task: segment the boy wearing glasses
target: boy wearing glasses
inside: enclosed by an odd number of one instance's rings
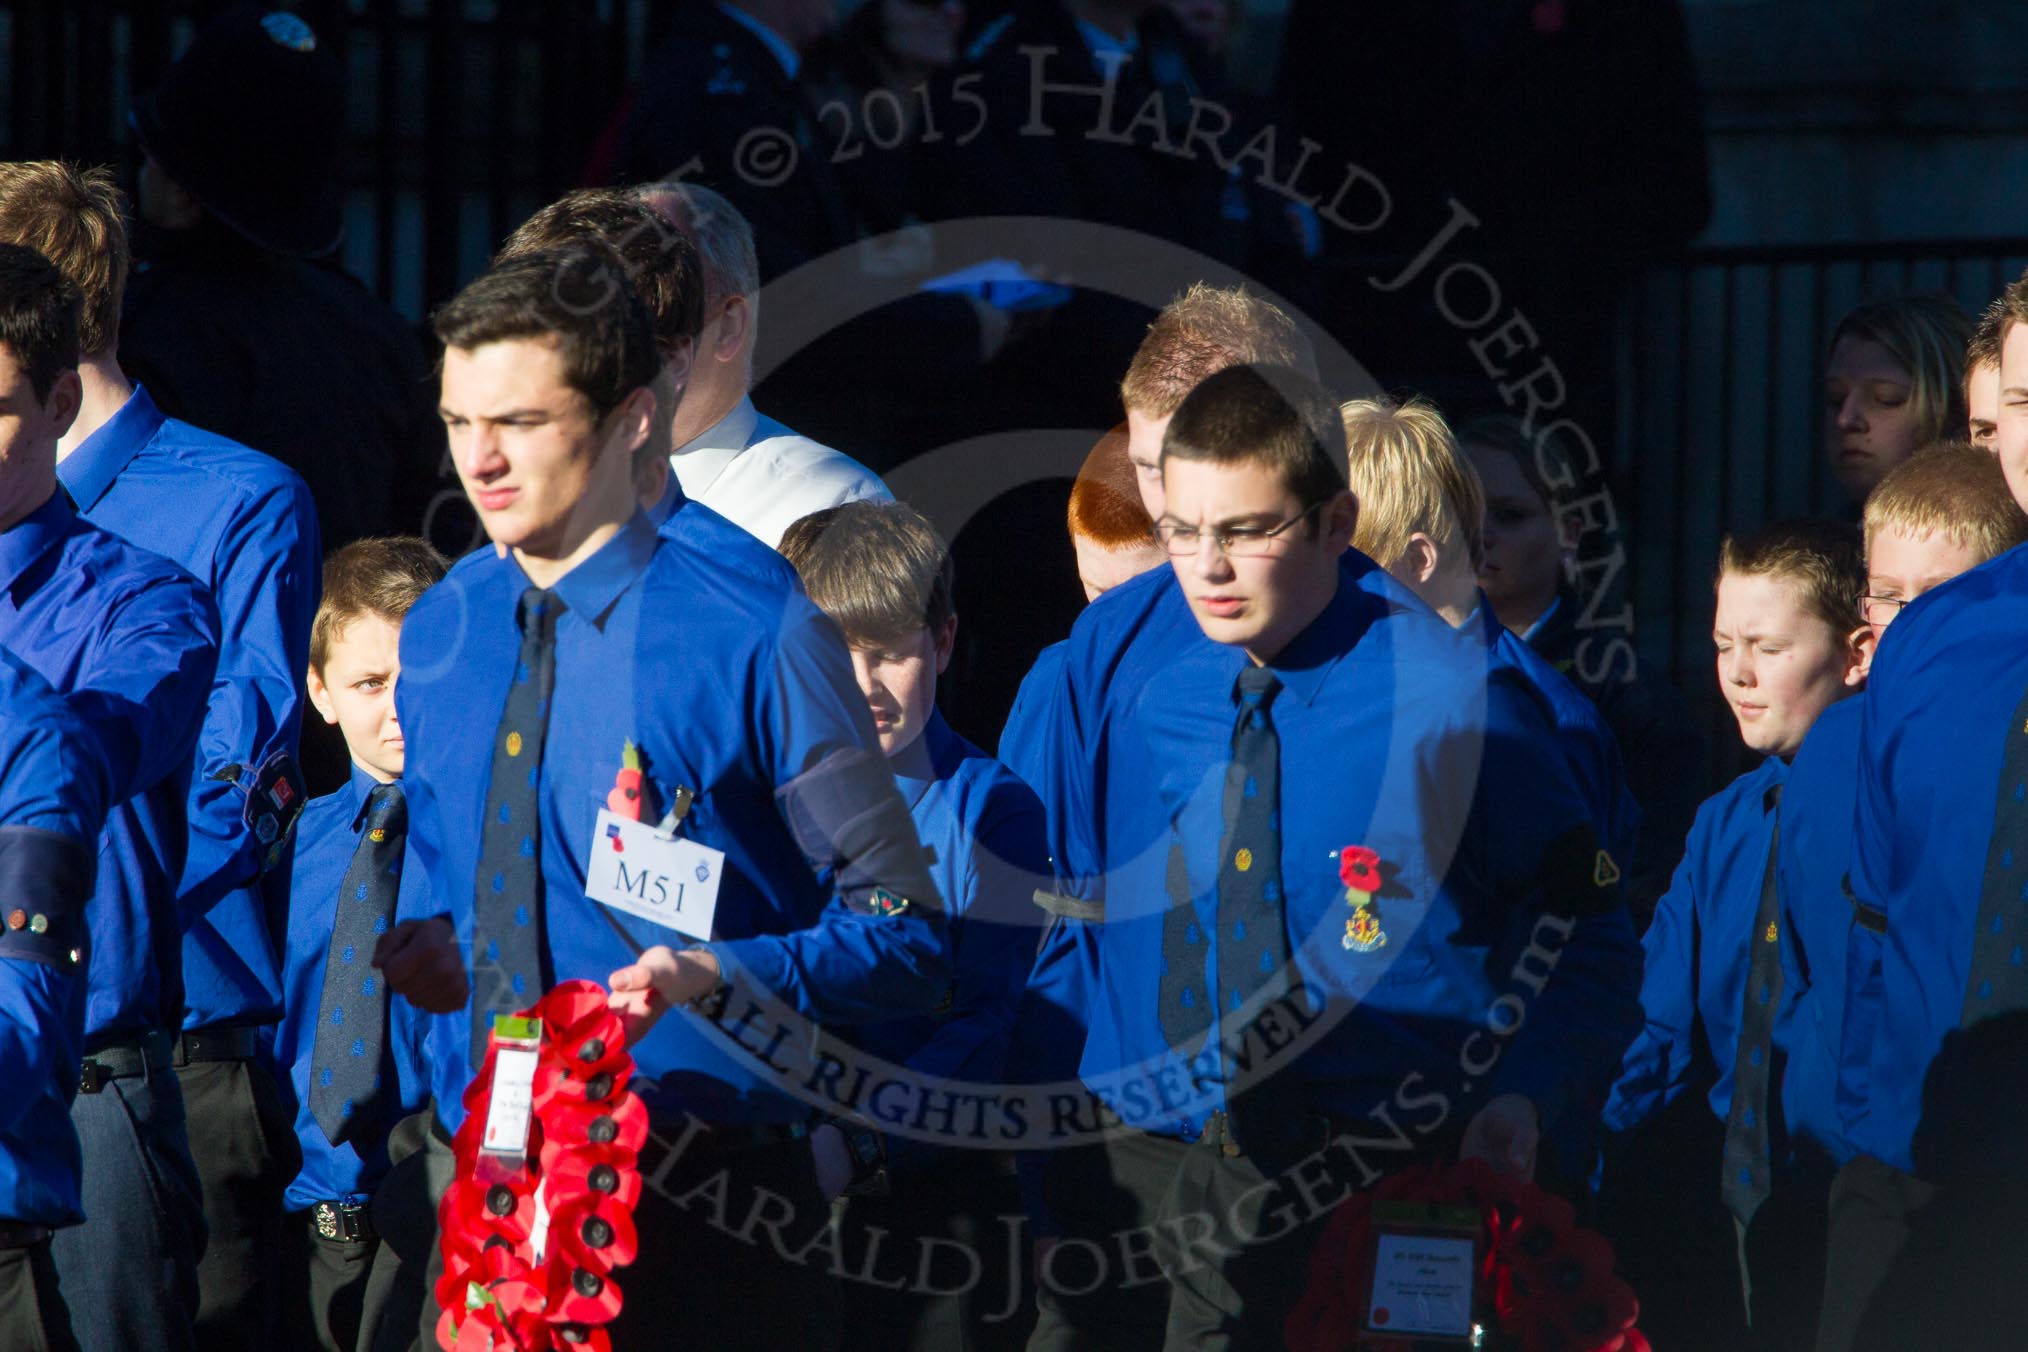
[[[1644,939],[1646,962],[1641,1001],[1647,1025],[1629,1052],[1605,1113],[1605,1127],[1623,1135],[1641,1127],[1686,1093],[1703,1093],[1724,1129],[1722,1159],[1703,1159],[1733,1220],[1752,1346],[1808,1346],[1821,1287],[1822,1198],[1828,1179],[1821,1149],[1791,1127],[1821,1115],[1784,1079],[1796,996],[1783,983],[1775,847],[1787,812],[1783,797],[1790,762],[1821,713],[1864,681],[1865,650],[1854,609],[1864,578],[1858,534],[1840,523],[1801,520],[1774,524],[1749,537],[1729,537],[1722,546],[1713,629],[1719,682],[1746,745],[1766,759],[1703,803],[1691,830],[1685,855]],[[1684,1218],[1682,1249],[1694,1255],[1704,1233],[1696,1216]]]
[[[1879,1240],[1901,1231],[1902,1219],[1879,1210],[1870,1183],[1922,1188],[1914,1179],[1894,1180],[1882,1161],[1859,1154],[1870,1127],[1868,1085],[1881,1015],[1881,956],[1887,928],[1885,914],[1873,904],[1860,904],[1845,883],[1852,856],[1862,720],[1870,696],[1835,704],[1817,721],[1791,767],[1781,847],[1781,903],[1789,941],[1783,944],[1784,981],[1799,999],[1799,1039],[1788,1068],[1789,1082],[1807,1087],[1806,1102],[1830,1108],[1825,1121],[1808,1123],[1842,1171],[1833,1192],[1835,1226]],[[1860,598],[1871,662],[1888,628],[1916,598],[2028,541],[2028,516],[2013,499],[1998,461],[1987,447],[1945,441],[1891,470],[1868,500],[1864,516],[1867,563],[1866,591]],[[1841,1293],[1824,1308],[1819,1345],[1843,1349],[1853,1343],[1866,1302],[1847,1293],[1870,1289],[1880,1271],[1832,1272],[1826,1290]]]
[[[1058,803],[1081,855],[1058,859],[1059,885],[1106,896],[1081,1079],[1105,1109],[1104,1177],[1048,1197],[1069,1238],[1042,1258],[1043,1315],[1031,1348],[1074,1347],[1140,1329],[1172,1346],[1279,1347],[1318,1227],[1335,1204],[1401,1167],[1460,1154],[1527,1176],[1542,1131],[1601,1091],[1633,1030],[1638,950],[1614,880],[1601,881],[1589,817],[1533,701],[1375,565],[1348,549],[1356,516],[1337,405],[1310,379],[1284,367],[1232,367],[1205,380],[1181,404],[1165,433],[1161,462],[1164,510],[1156,526],[1172,564],[1117,590],[1149,592],[1141,607],[1095,602],[1075,628],[1064,670],[1090,770],[1085,798]],[[1115,675],[1096,701],[1085,692],[1120,651],[1112,625],[1137,621],[1136,648],[1164,654],[1150,680]],[[1152,1262],[1106,1265],[1107,1236],[1145,1231]]]

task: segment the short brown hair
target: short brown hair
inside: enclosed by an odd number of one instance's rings
[[[780,545],[781,553],[797,570],[812,601],[841,627],[849,643],[869,645],[910,640],[922,630],[940,631],[954,612],[954,573],[947,547],[928,518],[903,502],[856,501],[806,515],[787,528]]]
[[[1820,518],[1797,518],[1779,521],[1744,536],[1727,536],[1722,542],[1717,581],[1728,575],[1766,576],[1791,583],[1800,590],[1805,608],[1828,624],[1843,637],[1861,624],[1857,598],[1865,588],[1865,569],[1859,531],[1852,525]]]
[[[2007,286],[1995,303],[2002,311],[1997,343],[2003,348],[2008,331],[2016,324],[2028,323],[2028,269],[2024,269],[2022,275]]]
[[[1353,546],[1387,568],[1402,560],[1415,533],[1427,534],[1441,549],[1464,548],[1476,573],[1481,557],[1485,494],[1479,476],[1461,452],[1450,427],[1432,403],[1415,397],[1402,404],[1376,398],[1350,401],[1341,407],[1348,448],[1348,481],[1360,504]]]
[[[496,262],[589,240],[601,241],[616,253],[648,309],[665,356],[685,339],[695,340],[701,329],[704,300],[704,270],[694,243],[631,192],[607,188],[578,189],[537,211],[508,237],[494,258]]]
[[[1995,454],[1960,440],[1932,444],[1891,470],[1878,484],[1865,505],[1863,527],[1867,557],[1879,531],[1892,527],[1918,538],[1939,532],[1979,554],[1984,562],[2028,540],[2028,518],[2010,491]]]
[[[555,341],[569,385],[587,398],[601,421],[637,390],[652,385],[661,367],[652,321],[636,287],[626,282],[623,263],[610,247],[597,239],[583,239],[569,245],[498,260],[431,316],[435,336],[447,348],[471,351],[491,343],[516,340]]]
[[[1891,296],[1861,305],[1842,317],[1825,347],[1826,360],[1842,339],[1852,337],[1875,341],[1910,377],[1909,407],[1920,424],[1922,444],[1946,438],[1966,426],[1964,355],[1974,335],[1974,325],[1955,299],[1941,293],[1922,293]]]
[[[82,301],[79,319],[79,351],[86,357],[113,350],[117,343],[120,311],[130,259],[122,196],[109,169],[47,160],[0,163],[0,241],[30,247],[47,257],[78,292]]]
[[[1125,408],[1157,418],[1173,415],[1194,387],[1212,374],[1232,366],[1254,364],[1293,367],[1315,380],[1317,369],[1313,346],[1293,320],[1280,308],[1240,288],[1218,288],[1198,282],[1160,311],[1141,343],[1121,384],[1121,396]]]
[[[347,624],[370,614],[397,626],[418,598],[445,575],[449,565],[427,541],[414,537],[370,537],[356,540],[329,555],[323,567],[321,599],[313,622],[309,650],[309,665],[320,674]]]
[[[2007,308],[2004,298],[1995,298],[1981,313],[1966,348],[1963,378],[1968,381],[1973,371],[1984,365],[1997,365],[1999,361],[2004,327],[2007,317]]]
[[[1071,535],[1108,552],[1153,545],[1152,524],[1139,494],[1134,467],[1128,455],[1128,432],[1122,423],[1103,436],[1080,467],[1068,501],[1067,524]]]
[[[1344,428],[1337,404],[1309,375],[1288,367],[1247,365],[1224,368],[1198,384],[1178,407],[1164,437],[1162,458],[1227,465],[1252,462],[1272,468],[1306,507],[1320,505],[1347,488],[1347,456]]]
[[[62,373],[76,369],[79,361],[79,300],[76,290],[49,259],[25,246],[0,242],[0,347],[5,347],[29,381],[38,402],[46,402]]]

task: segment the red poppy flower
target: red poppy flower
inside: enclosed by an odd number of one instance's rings
[[[1347,846],[1339,852],[1341,881],[1346,887],[1369,893],[1377,892],[1383,883],[1379,872],[1380,858],[1376,851],[1364,846]]]

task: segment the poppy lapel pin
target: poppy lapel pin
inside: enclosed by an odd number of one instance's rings
[[[1376,951],[1387,943],[1388,937],[1381,923],[1379,911],[1374,899],[1383,884],[1380,858],[1376,851],[1363,845],[1349,845],[1336,852],[1341,882],[1346,886],[1346,902],[1353,910],[1341,942],[1347,950],[1364,953]]]

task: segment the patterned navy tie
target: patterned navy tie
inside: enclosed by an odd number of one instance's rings
[[[1961,1022],[1965,1027],[1993,1015],[2028,1008],[2028,965],[2024,965],[2024,938],[2028,938],[2028,696],[2023,697],[2008,725],[1998,788],[1998,803],[1987,854]]]
[[[545,957],[538,793],[550,698],[555,679],[555,631],[564,603],[552,592],[531,587],[522,593],[516,613],[522,636],[519,662],[497,730],[483,820],[479,866],[475,880],[472,1042],[473,1065],[483,1058],[495,1015],[511,1014],[527,1006],[548,988]]]
[[[310,1105],[314,1119],[334,1146],[348,1139],[371,1140],[386,1123],[381,1101],[383,1056],[388,1010],[388,992],[370,964],[374,946],[393,920],[405,854],[406,804],[399,784],[384,784],[371,790],[353,826],[361,833],[338,897],[326,965],[313,1051]]]
[[[1730,1212],[1743,1223],[1748,1222],[1771,1189],[1770,1089],[1774,1067],[1773,1033],[1784,984],[1780,960],[1778,868],[1779,819],[1778,806],[1783,785],[1776,783],[1765,792],[1764,809],[1774,821],[1759,903],[1749,941],[1749,965],[1734,1066],[1732,1096],[1726,1124],[1721,1195]]]
[[[1219,929],[1216,988],[1228,1014],[1284,972],[1290,957],[1280,880],[1279,741],[1269,708],[1282,685],[1270,669],[1250,666],[1235,681],[1234,695],[1239,705],[1225,784],[1216,912]],[[1212,997],[1206,985],[1205,940],[1189,901],[1187,878],[1179,878],[1180,851],[1172,849],[1170,872],[1171,906],[1165,916],[1159,1018],[1170,1046],[1181,1047],[1206,1032],[1213,1014]]]

